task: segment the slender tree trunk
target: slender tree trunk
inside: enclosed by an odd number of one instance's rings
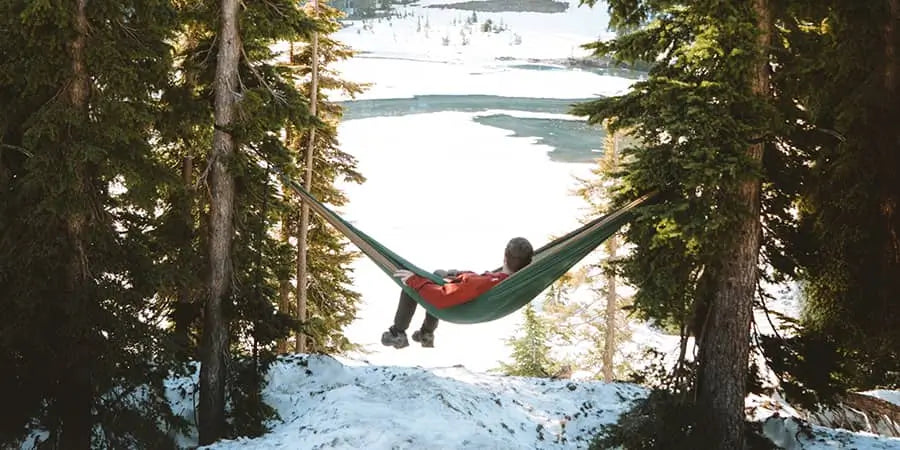
[[[87,449],[91,448],[92,414],[92,384],[90,364],[93,352],[89,343],[89,330],[84,323],[75,323],[72,329],[77,330],[70,338],[71,342],[65,343],[71,350],[68,368],[61,376],[62,380],[59,400],[62,420],[60,447],[70,449]],[[82,207],[71,209],[65,219],[69,253],[65,276],[67,301],[75,303],[72,309],[77,315],[66,320],[77,321],[84,319],[82,313],[87,309],[89,275],[86,235],[89,219],[89,206],[86,202]],[[69,46],[73,74],[68,91],[70,105],[79,116],[82,124],[86,124],[91,86],[86,60],[86,49],[89,26],[86,10],[88,0],[76,0],[74,21],[76,33]],[[74,173],[77,195],[91,196],[88,169],[83,162],[75,164]]]
[[[234,202],[235,189],[233,176],[227,168],[236,150],[234,138],[227,130],[232,123],[236,100],[235,92],[238,88],[238,69],[241,44],[238,28],[238,14],[239,0],[220,0],[221,20],[215,82],[215,125],[210,173],[210,192],[211,198],[209,252],[210,263],[209,297],[206,304],[204,321],[202,363],[200,376],[199,435],[199,445],[208,445],[223,436],[225,421],[225,384],[226,374],[225,359],[228,348],[228,323],[223,310],[223,303],[230,300],[233,268],[232,254]]]
[[[304,326],[307,316],[308,241],[309,217],[309,205],[304,201],[301,210],[298,241],[297,288],[297,320]],[[312,57],[311,66],[310,109],[313,116],[317,116],[318,72],[318,33],[313,33],[311,53]],[[316,130],[314,126],[310,131],[308,139],[308,146],[305,156],[305,174],[304,187],[312,193],[313,154],[315,144]],[[297,353],[307,353],[306,337],[302,332],[297,332],[295,347]],[[318,0],[312,0],[314,12],[317,16],[318,6]]]
[[[184,190],[178,206],[180,210],[180,219],[182,254],[191,251],[192,232],[193,226],[192,207],[192,195],[191,191],[193,167],[193,156],[187,155],[182,158],[182,179]],[[181,284],[178,288],[178,293],[174,324],[174,331],[176,343],[182,351],[190,348],[190,327],[194,317],[191,306],[191,287],[187,284]]]
[[[279,312],[286,314],[290,314],[291,307],[290,302],[290,298],[291,284],[289,280],[285,279],[279,281]],[[288,344],[287,339],[283,338],[277,341],[277,352],[280,354],[288,353]],[[283,241],[287,242],[290,236],[290,232],[287,228],[287,218],[283,222]]]
[[[709,439],[704,444],[717,449],[742,449],[744,445],[744,404],[749,353],[749,339],[752,305],[757,285],[757,272],[761,230],[760,221],[760,180],[753,176],[739,186],[738,199],[745,213],[733,233],[721,260],[710,307],[711,311],[700,346],[698,384],[698,406],[705,429],[701,431]],[[767,97],[769,90],[769,71],[767,59],[772,30],[772,16],[768,0],[753,0],[753,7],[757,14],[760,33],[758,44],[760,56],[756,64],[752,89],[757,94]],[[763,144],[748,147],[748,157],[761,165]]]
[[[279,311],[285,314],[292,314],[291,308],[290,295],[291,288],[290,277],[286,276],[287,277],[279,281]],[[282,242],[288,245],[291,235],[289,214],[285,214],[282,220],[281,228],[282,230]],[[292,148],[294,139],[294,128],[289,122],[285,129],[285,136],[284,145],[288,148]],[[277,346],[277,352],[280,354],[288,353],[288,338],[278,339]],[[291,66],[295,63],[294,50],[294,40],[289,41],[289,48],[288,61]],[[283,195],[286,201],[290,198],[290,189],[283,189]]]
[[[191,339],[191,329],[199,315],[198,310],[194,302],[193,293],[196,286],[192,278],[187,284],[183,280],[177,288],[177,301],[174,313],[174,339],[179,351],[183,352],[186,357],[193,359],[197,358],[197,349]],[[181,264],[190,259],[188,255],[194,253],[193,244],[195,224],[195,218],[192,211],[194,190],[192,181],[194,166],[194,157],[187,153],[182,159],[181,175],[184,191],[178,199],[180,236],[181,253],[182,257]],[[198,40],[198,31],[189,26],[184,35],[184,41],[182,45],[183,49],[191,49],[196,47]],[[198,73],[191,71],[185,71],[186,85],[194,86],[198,84]],[[204,215],[200,214],[198,231],[204,229]]]
[[[616,315],[617,311],[616,278],[613,270],[609,270],[607,274],[607,298],[605,324],[605,337],[603,359],[603,375],[604,381],[611,382],[614,377],[614,358],[616,347]],[[612,172],[618,170],[618,135],[614,134],[611,137],[612,143],[611,148],[607,149],[612,153],[609,156],[609,168]],[[610,262],[614,261],[617,255],[618,247],[618,237],[614,234],[607,242],[607,248],[608,258]]]
[[[616,347],[616,318],[617,308],[616,279],[614,271],[610,270],[607,274],[607,300],[605,315],[605,327],[603,361],[603,375],[604,381],[611,382],[614,377],[614,358]],[[616,256],[618,248],[618,238],[614,234],[607,242],[607,248],[610,260],[613,260]]]
[[[286,278],[279,280],[279,301],[278,305],[280,313],[291,314],[290,292],[291,288],[290,277],[286,274]],[[289,212],[283,216],[281,224],[282,242],[288,244],[292,234],[290,227]],[[285,131],[285,146],[289,148],[293,145],[294,134],[292,125],[288,124]],[[277,346],[277,352],[280,354],[288,353],[288,342],[286,338],[278,339]],[[293,64],[293,42],[290,42],[290,63]],[[290,189],[284,189],[283,193],[285,200],[289,199],[290,193]]]

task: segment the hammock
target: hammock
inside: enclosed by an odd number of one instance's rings
[[[440,319],[451,323],[470,324],[486,322],[498,319],[514,312],[528,303],[576,264],[633,218],[635,208],[649,200],[655,193],[647,194],[611,213],[594,220],[536,250],[531,264],[513,274],[488,291],[468,302],[447,308],[439,309],[430,304],[413,289],[392,275],[399,269],[409,270],[440,285],[447,283],[442,278],[413,264],[382,245],[374,239],[344,220],[317,200],[297,182],[281,174],[284,182],[308,203],[310,208],[320,215],[353,243],[406,292],[430,313]]]

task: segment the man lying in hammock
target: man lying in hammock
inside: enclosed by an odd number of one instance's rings
[[[395,277],[400,278],[403,282],[417,291],[424,300],[438,308],[443,309],[470,301],[487,291],[517,271],[530,264],[533,254],[533,249],[529,241],[520,237],[510,239],[505,249],[503,268],[497,272],[487,272],[480,274],[470,271],[440,270],[433,272],[449,282],[443,285],[437,284],[408,270],[400,270],[394,273]],[[393,324],[382,336],[382,344],[400,349],[409,345],[406,334],[417,305],[416,301],[402,289]],[[434,347],[434,332],[439,320],[427,312],[421,328],[412,334],[412,340],[420,342],[423,347]]]

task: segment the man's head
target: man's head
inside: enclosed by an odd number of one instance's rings
[[[531,263],[533,255],[533,248],[529,241],[521,237],[517,237],[510,240],[507,245],[505,251],[504,260],[506,268],[512,273],[516,272]]]

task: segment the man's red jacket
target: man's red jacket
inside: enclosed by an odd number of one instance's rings
[[[444,309],[470,301],[492,288],[508,277],[508,274],[500,272],[487,272],[483,274],[477,274],[473,272],[463,272],[454,277],[453,281],[440,285],[418,275],[414,275],[407,279],[406,284],[416,290],[422,298],[439,309]]]

